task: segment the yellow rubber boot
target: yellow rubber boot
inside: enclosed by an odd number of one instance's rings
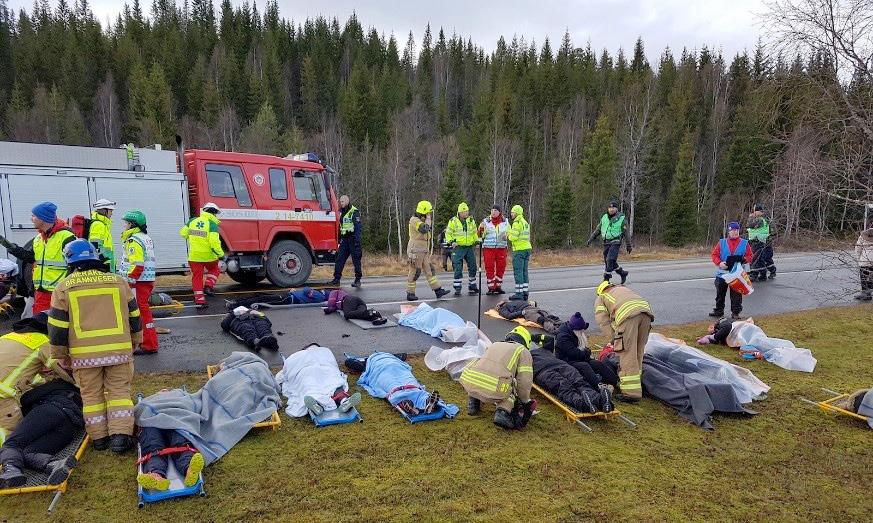
[[[204,467],[205,462],[201,453],[197,452],[192,456],[185,478],[184,483],[186,487],[190,487],[196,484],[199,479],[200,474]]]
[[[153,473],[142,473],[138,474],[137,479],[138,483],[143,489],[161,491],[165,491],[169,489],[170,482],[167,478],[163,477],[157,473],[151,472]]]

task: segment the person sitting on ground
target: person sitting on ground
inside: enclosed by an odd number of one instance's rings
[[[536,301],[518,300],[506,300],[498,303],[496,309],[499,315],[508,320],[512,320],[520,318],[536,323],[544,330],[551,334],[556,334],[560,325],[563,323],[560,318],[546,310],[538,307]]]
[[[331,314],[340,310],[347,321],[355,319],[360,320],[369,321],[374,325],[382,325],[387,323],[387,319],[374,309],[369,309],[366,303],[360,298],[356,296],[348,294],[341,289],[337,289],[330,292],[327,303],[327,307],[324,311],[325,314]]]
[[[611,412],[613,408],[611,386],[604,383],[598,383],[595,387],[578,371],[576,367],[558,358],[552,352],[539,348],[530,351],[533,362],[534,376],[534,382],[566,405],[578,412],[583,413]]]
[[[377,352],[365,358],[348,357],[345,361],[345,365],[351,369],[359,369],[363,364],[364,370],[357,383],[374,397],[386,399],[391,405],[397,407],[409,416],[432,413],[440,407],[454,407],[450,409],[456,412],[457,407],[448,405],[443,402],[438,391],[429,392],[417,379],[413,374],[411,366],[393,354],[381,352]]]
[[[55,455],[71,443],[76,433],[84,429],[85,423],[83,415],[81,394],[75,385],[63,379],[50,379],[50,381],[30,389],[20,396],[20,407],[23,418],[0,448],[0,465],[2,469],[0,476],[0,489],[21,487],[26,484],[25,468],[46,473],[48,485],[58,485],[64,482],[77,462],[75,457],[56,459]]]
[[[221,324],[223,331],[228,332],[241,341],[251,350],[268,349],[273,351],[278,350],[278,342],[272,331],[272,323],[263,313],[241,306],[236,308],[225,317]]]
[[[276,380],[287,400],[285,412],[292,417],[303,417],[309,412],[314,416],[320,416],[323,412],[337,409],[342,412],[347,412],[356,406],[361,400],[361,393],[348,394],[347,376],[341,372],[331,350],[314,343],[284,359],[283,369],[276,375]]]
[[[592,353],[588,346],[588,340],[586,332],[589,326],[582,316],[580,312],[576,312],[570,319],[559,327],[555,336],[544,335],[534,336],[533,341],[537,342],[541,348],[553,353],[558,359],[566,362],[577,370],[586,380],[591,387],[597,389],[603,382],[614,387],[618,385],[618,376],[615,366],[607,361],[602,362],[591,357]]]
[[[242,306],[252,309],[255,304],[264,304],[276,306],[281,305],[317,304],[326,302],[328,298],[328,294],[323,291],[314,289],[310,287],[304,287],[304,288],[286,293],[275,294],[269,293],[264,293],[249,297],[226,301],[226,306],[227,310],[232,310],[237,307]]]
[[[482,401],[496,405],[494,424],[505,429],[518,430],[524,428],[535,410],[536,403],[530,396],[533,379],[532,357],[528,349],[531,342],[531,334],[523,327],[517,327],[508,333],[504,342],[494,343],[487,347],[482,357],[471,361],[463,371],[459,380],[468,395],[467,411],[472,416],[479,414]]]
[[[190,487],[196,484],[204,467],[205,462],[202,454],[177,430],[151,427],[140,428],[138,439],[142,456],[137,463],[142,465],[142,472],[137,475],[137,482],[142,488],[151,490],[164,491],[169,489],[168,469],[170,459],[177,471],[185,476],[183,482],[186,487]],[[169,391],[165,389],[161,392]]]

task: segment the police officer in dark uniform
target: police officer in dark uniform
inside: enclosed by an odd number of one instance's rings
[[[331,285],[339,285],[347,259],[351,256],[355,272],[355,277],[352,287],[360,287],[362,275],[361,260],[362,260],[361,237],[362,230],[360,212],[356,207],[350,204],[350,199],[348,195],[342,195],[339,200],[340,206],[339,247],[335,264],[334,275]]]

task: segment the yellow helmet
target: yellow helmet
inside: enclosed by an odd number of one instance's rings
[[[465,212],[469,212],[469,207],[467,203],[463,202],[459,204],[457,211],[459,213]]]
[[[526,328],[522,326],[518,326],[511,330],[507,335],[507,340],[511,335],[516,335],[523,340],[523,344],[526,348],[530,349],[530,344],[532,340],[532,337],[530,333]]]
[[[523,210],[522,206],[518,205],[514,205],[511,209],[511,213],[516,214],[516,216],[523,216]]]
[[[603,294],[607,288],[611,285],[609,281],[605,280],[599,284],[596,290],[597,297]]]
[[[429,214],[433,209],[432,205],[429,201],[423,200],[418,203],[416,209],[416,213],[421,214]]]

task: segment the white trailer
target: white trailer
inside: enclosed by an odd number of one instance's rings
[[[155,254],[158,273],[181,273],[187,270],[187,244],[177,231],[189,220],[188,186],[184,175],[177,170],[176,152],[151,149],[135,149],[135,162],[129,162],[126,150],[100,148],[5,142],[0,142],[0,232],[12,242],[23,246],[37,234],[30,220],[32,206],[43,201],[53,201],[58,207],[58,216],[65,220],[76,215],[90,216],[92,205],[101,197],[118,203],[113,219],[113,234],[116,252],[120,247],[120,239],[123,228],[122,216],[127,210],[138,209],[147,215],[149,235],[155,240]],[[0,255],[8,256],[6,250],[0,246]]]

